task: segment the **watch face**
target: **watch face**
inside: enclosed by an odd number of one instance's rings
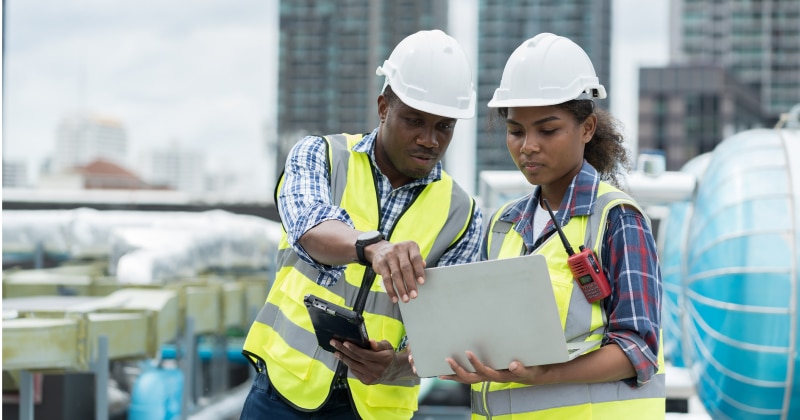
[[[378,231],[369,231],[363,233],[359,235],[358,240],[360,242],[369,243],[373,243],[378,241],[382,239],[382,234]]]

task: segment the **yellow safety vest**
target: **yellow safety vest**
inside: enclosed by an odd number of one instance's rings
[[[311,294],[349,308],[353,307],[366,270],[360,264],[349,264],[342,277],[330,288],[316,284],[318,270],[300,259],[289,245],[285,231],[279,244],[276,277],[263,307],[252,325],[245,342],[243,353],[253,360],[261,359],[265,362],[272,385],[290,404],[303,411],[313,411],[321,407],[328,398],[338,362],[331,353],[319,348],[309,315],[303,301],[304,295]],[[414,240],[418,245],[428,267],[434,266],[445,251],[463,236],[472,221],[474,200],[443,171],[441,179],[426,186],[398,220],[387,238],[395,242]],[[347,210],[357,230],[366,231],[379,229],[380,216],[377,191],[368,154],[350,151],[363,135],[327,135],[332,202]],[[348,372],[348,383],[358,414],[363,418],[386,419],[409,419],[418,406],[419,379],[366,386]],[[380,286],[381,278],[377,276],[370,290],[363,313],[369,337],[378,341],[387,339],[396,349],[405,335],[398,305],[393,303]]]
[[[642,387],[634,388],[621,381],[590,384],[564,384],[531,386],[517,383],[504,383],[486,382],[472,385],[471,395],[473,419],[485,418],[498,419],[657,419],[665,417],[665,382],[663,352],[658,352],[659,370],[653,379]],[[567,255],[559,237],[551,234],[534,252],[546,256],[562,326],[568,343],[596,341],[590,352],[598,348],[608,321],[599,301],[590,305],[576,284],[567,264]],[[575,250],[580,243],[595,250],[599,259],[608,213],[613,207],[623,204],[635,207],[644,214],[637,204],[627,195],[605,182],[600,182],[594,214],[574,217],[561,229]],[[490,222],[488,249],[490,259],[515,257],[526,253],[523,238],[513,229],[511,223],[498,219],[510,202],[498,211]]]

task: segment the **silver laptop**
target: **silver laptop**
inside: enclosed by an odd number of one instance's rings
[[[474,371],[465,354],[466,349],[474,352],[483,363],[497,370],[506,369],[514,359],[528,366],[565,362],[578,356],[597,343],[579,343],[568,347],[561,325],[545,257],[540,255],[528,255],[507,259],[486,261],[453,266],[426,269],[426,282],[419,286],[419,296],[407,303],[399,304],[417,374],[421,377],[430,377],[454,373],[444,358],[451,357],[469,371]]]

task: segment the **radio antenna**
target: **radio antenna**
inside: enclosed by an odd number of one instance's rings
[[[569,256],[574,255],[574,252],[567,239],[565,235],[561,229],[549,204],[547,200],[543,199],[543,203],[546,207],[555,226],[565,249]]]

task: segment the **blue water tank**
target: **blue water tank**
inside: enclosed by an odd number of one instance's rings
[[[146,367],[135,381],[131,396],[131,402],[128,412],[127,420],[177,420],[181,418],[182,399],[184,384],[183,372],[176,368]]]
[[[798,316],[800,241],[800,129],[757,129],[743,132],[726,139],[717,146],[697,190],[687,241],[686,277],[684,281],[684,306],[689,323],[684,332],[691,342],[687,356],[699,398],[713,418],[750,419],[800,419],[800,383],[798,379]]]
[[[685,264],[689,223],[693,209],[693,203],[691,198],[674,202],[668,206],[668,216],[659,224],[658,245],[663,287],[662,313],[663,349],[665,356],[674,366],[681,367],[686,366],[683,354],[688,341],[684,337],[684,326],[686,321],[683,309],[683,281],[686,276],[686,264]],[[680,171],[693,175],[699,184],[711,158],[711,153],[705,153],[693,158],[682,167]]]
[[[684,331],[683,302],[683,280],[684,276],[683,265],[686,233],[692,205],[687,201],[680,201],[669,204],[668,216],[661,222],[659,238],[663,238],[659,247],[660,261],[663,288],[662,313],[663,350],[666,358],[676,367],[686,367],[682,346],[686,343],[682,336]]]

